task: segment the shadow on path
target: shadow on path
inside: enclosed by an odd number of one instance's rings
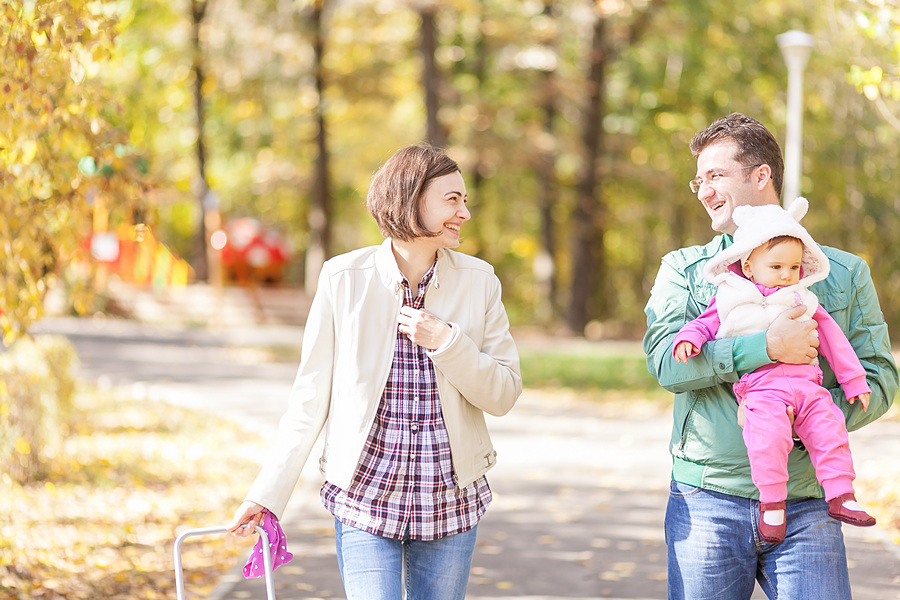
[[[671,408],[637,400],[613,404],[590,402],[574,393],[528,390],[505,418],[488,418],[498,457],[498,466],[487,475],[495,498],[481,523],[467,598],[516,598],[523,600],[610,598],[641,600],[665,598],[665,548],[662,530],[671,462],[667,450],[671,425]],[[272,434],[285,406],[297,365],[271,364],[259,359],[252,349],[274,345],[294,346],[299,338],[300,328],[265,327],[214,331],[159,329],[132,322],[95,323],[77,319],[42,320],[40,330],[67,335],[77,347],[84,377],[116,386],[145,386],[149,398],[217,412],[249,426],[262,435]],[[309,461],[282,522],[295,560],[275,571],[278,599],[344,598],[334,554],[333,521],[317,499],[321,480],[314,460]],[[880,527],[865,529],[844,527],[855,600],[900,600],[900,554]],[[900,421],[884,419],[850,435],[858,474],[883,477],[900,453]],[[223,576],[212,597],[221,600],[265,599],[262,580],[244,581],[240,574],[241,563]],[[765,598],[758,588],[752,598]]]

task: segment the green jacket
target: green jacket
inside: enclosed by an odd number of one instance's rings
[[[719,235],[706,245],[683,248],[667,254],[663,259],[646,307],[647,329],[643,342],[649,370],[664,388],[674,393],[674,420],[670,448],[673,459],[672,479],[683,483],[742,497],[758,498],[758,491],[752,483],[747,453],[736,418],[737,405],[731,386],[743,375],[771,362],[766,352],[765,333],[711,341],[704,345],[700,354],[690,359],[687,365],[676,362],[673,357],[673,340],[681,327],[704,311],[715,294],[716,287],[704,279],[702,272],[705,261],[733,242],[731,236]],[[833,248],[821,247],[830,260],[829,277],[810,288],[845,333],[867,372],[867,381],[872,391],[868,411],[864,412],[860,403],[849,404],[826,361],[822,358],[823,383],[846,416],[848,430],[855,430],[875,420],[888,410],[898,390],[898,371],[892,356],[890,342],[868,266],[861,258]],[[789,455],[788,498],[823,497],[807,452],[795,448]]]

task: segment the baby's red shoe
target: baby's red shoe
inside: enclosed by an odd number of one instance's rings
[[[828,515],[833,518],[840,521],[851,525],[863,527],[872,526],[876,524],[876,519],[870,515],[857,504],[854,493],[847,493],[830,500],[828,506]],[[850,506],[845,506],[845,504],[850,502],[854,503]]]
[[[758,522],[758,531],[760,539],[766,542],[774,544],[780,543],[784,540],[786,533],[786,509],[784,500],[779,502],[763,503],[759,503],[760,516]],[[782,517],[780,525],[771,525],[765,522],[765,513],[771,511],[782,511]]]

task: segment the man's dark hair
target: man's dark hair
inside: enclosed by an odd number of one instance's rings
[[[784,165],[782,153],[779,144],[770,131],[756,119],[740,113],[733,113],[718,119],[702,130],[696,133],[690,144],[690,149],[695,159],[708,146],[724,141],[734,141],[738,147],[738,152],[734,159],[744,166],[767,164],[771,168],[774,187],[779,198],[781,198],[784,173]]]

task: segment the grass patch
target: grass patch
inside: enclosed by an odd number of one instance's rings
[[[520,348],[520,355],[523,384],[527,387],[539,389],[562,388],[570,389],[593,396],[614,392],[657,400],[671,399],[671,394],[663,389],[647,370],[644,353],[630,344],[617,345],[580,343],[572,347],[553,348],[552,342],[545,348],[527,347]]]
[[[264,441],[221,418],[152,401],[139,401],[117,393],[79,392],[71,429],[58,456],[53,457],[47,479],[22,486],[0,474],[0,597],[14,599],[143,599],[174,598],[174,562],[172,556],[174,537],[185,528],[227,524],[257,471]],[[253,542],[222,535],[186,543],[183,554],[189,596],[209,593],[218,577],[231,568]]]

